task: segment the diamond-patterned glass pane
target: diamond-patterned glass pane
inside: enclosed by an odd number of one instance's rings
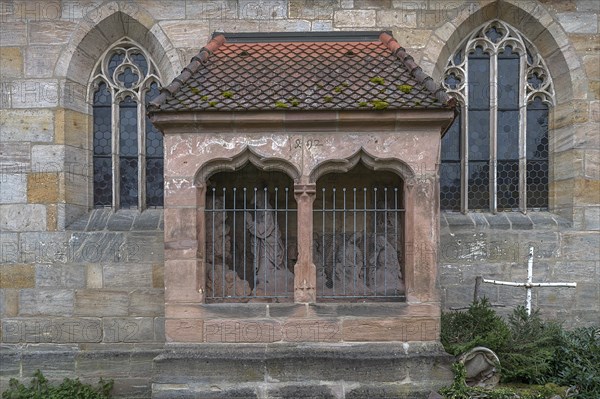
[[[468,188],[468,205],[470,209],[489,209],[489,166],[488,162],[478,162],[470,161],[469,165]]]
[[[440,201],[441,209],[446,210],[452,210],[459,211],[461,208],[460,187],[461,189],[460,178],[460,173],[461,167],[460,162],[447,161],[440,164],[440,194],[441,196]]]
[[[489,123],[490,114],[489,110],[478,111],[472,110],[468,113],[469,123],[468,141],[469,153],[469,160],[485,161],[489,159],[490,139],[490,121]]]
[[[517,159],[513,161],[498,161],[497,166],[497,205],[498,209],[504,209],[508,210],[513,209],[518,209],[519,205],[519,163]]]
[[[469,55],[468,62],[468,79],[469,85],[468,89],[469,93],[469,109],[489,109],[490,103],[489,97],[490,75],[490,61],[489,56],[482,51],[480,47],[477,47],[474,53]]]
[[[146,206],[163,206],[164,192],[164,185],[163,174],[164,162],[162,158],[146,159]]]
[[[146,58],[140,53],[132,53],[130,57],[134,64],[136,64],[139,68],[142,73],[143,77],[144,76],[148,73],[148,64]]]
[[[457,115],[453,123],[442,139],[440,175],[440,195],[441,209],[450,210],[460,210],[460,142],[461,116]]]
[[[125,208],[130,207],[136,207],[138,204],[138,142],[137,103],[133,101],[129,96],[119,106],[120,119],[119,128],[119,137],[120,151],[119,155],[120,171],[120,205]]]
[[[128,158],[120,157],[120,202],[121,208],[134,208],[138,206],[138,158]]]
[[[100,83],[97,90],[94,94],[93,115],[93,145],[94,155],[93,159],[94,169],[94,206],[110,206],[112,203],[112,174],[111,149],[112,145],[111,114],[111,96],[108,88],[105,83]]]
[[[528,105],[527,112],[527,147],[526,151],[527,163],[527,207],[536,208],[548,208],[548,172],[549,168],[548,159],[548,106],[539,99],[536,99]]]
[[[146,192],[146,206],[162,206],[164,193],[163,173],[163,135],[152,124],[149,118],[146,115]],[[146,104],[159,94],[158,86],[156,83],[152,83],[149,90],[146,95]]]
[[[498,83],[497,87],[498,103],[498,108],[501,110],[517,110],[519,106],[519,89],[520,85],[519,72],[519,55],[513,52],[510,46],[507,46],[504,51],[498,55]]]
[[[114,72],[117,67],[123,62],[125,58],[125,54],[121,52],[117,52],[112,55],[109,61],[108,66],[108,71],[111,78],[112,78]]]
[[[527,208],[547,208],[548,206],[548,161],[546,160],[533,160],[531,161],[527,161],[527,177],[526,181],[527,189]]]
[[[99,207],[112,205],[112,160],[110,156],[94,156],[93,162],[94,174],[94,205]]]
[[[498,111],[497,116],[497,160],[518,160],[519,156],[519,110],[514,111]]]

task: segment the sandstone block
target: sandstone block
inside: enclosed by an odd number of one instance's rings
[[[81,265],[51,264],[53,265],[36,265],[35,270],[36,287],[43,288],[85,288],[85,277],[86,267]]]
[[[377,27],[390,27],[395,28],[399,27],[410,28],[416,28],[417,24],[417,13],[413,11],[399,10],[381,10],[377,12]],[[402,42],[407,46],[412,44],[406,42]]]
[[[19,316],[71,316],[73,312],[74,298],[74,294],[72,290],[58,289],[24,289],[19,292]]]
[[[64,43],[68,42],[69,38],[76,26],[75,21],[65,21],[61,20],[45,21],[29,21],[29,43],[34,45],[47,44],[51,45]]]
[[[124,251],[126,252],[122,258],[121,262],[151,263],[154,262],[162,262],[164,258],[164,248],[163,233],[159,231],[147,231],[143,232],[131,232],[125,235]]]
[[[267,319],[243,320],[233,320],[222,319],[218,320],[208,320],[204,321],[204,342],[229,343],[266,343],[280,341],[283,339],[283,333],[281,325],[278,321]]]
[[[31,288],[35,287],[35,268],[33,265],[21,264],[2,264],[0,267],[0,288],[4,289],[9,288]]]
[[[77,290],[75,294],[75,304],[74,313],[79,316],[127,316],[129,303],[128,293],[125,291],[88,289],[84,290]]]
[[[433,341],[439,338],[439,320],[435,319],[414,319],[372,319],[366,320],[354,319],[347,319],[342,322],[342,337],[344,341],[398,341],[402,342],[415,341]]]
[[[27,175],[21,174],[4,173],[0,172],[0,203],[6,204],[13,203],[27,203]]]
[[[161,264],[154,264],[152,268],[152,287],[155,288],[159,288],[164,289],[164,266]]]
[[[20,48],[16,47],[2,47],[0,50],[0,68],[1,74],[3,79],[14,77],[21,77],[23,73],[23,57]]]
[[[32,170],[37,173],[41,173],[60,172],[64,170],[66,150],[63,145],[34,145],[32,148]]]
[[[53,140],[53,126],[54,120],[52,111],[40,109],[38,110],[26,110],[0,109],[0,136],[1,140],[5,145],[9,142],[23,141],[40,142],[49,142]]]
[[[598,20],[596,15],[591,13],[575,12],[566,12],[562,13],[558,13],[557,16],[559,22],[567,33],[589,33],[594,34],[598,33]]]
[[[152,283],[152,265],[148,264],[128,263],[119,263],[115,264],[103,264],[103,286],[107,288],[125,288],[150,287]]]
[[[155,317],[164,315],[165,310],[164,293],[164,289],[138,289],[130,293],[129,315],[134,316],[151,316]]]
[[[576,7],[577,11],[583,12],[587,12],[600,13],[600,5],[597,1],[593,0],[577,0],[576,3]]]
[[[283,19],[287,17],[288,4],[288,0],[274,0],[267,2],[257,2],[253,0],[238,0],[239,7],[238,12],[238,19],[253,19],[264,20]]]
[[[203,342],[203,320],[187,319],[165,319],[165,333],[167,342]]]
[[[325,20],[331,20],[333,16],[333,8],[328,0],[289,0],[289,18],[295,18],[312,20],[316,19]]]
[[[200,0],[198,1],[190,2],[186,2],[186,15],[187,19],[196,20],[214,20],[233,19],[237,18],[238,8],[237,0]]]
[[[3,21],[0,25],[0,41],[2,44],[2,46],[19,46],[27,44],[27,23],[24,21],[15,22],[11,22]]]
[[[31,45],[26,48],[25,52],[24,75],[28,78],[38,78],[51,77],[53,76],[54,68],[62,49],[58,46],[49,45],[37,46],[33,46]]]
[[[0,289],[0,317],[4,318],[9,317],[14,317],[18,315],[18,289]]]
[[[42,203],[47,204],[59,202],[59,192],[58,173],[37,172],[35,173],[31,173],[27,175],[27,195],[29,203]]]
[[[210,35],[207,24],[198,24],[197,22],[179,21],[162,21],[160,25],[175,47],[183,47],[200,48],[207,42]]]
[[[60,86],[58,80],[54,79],[25,79],[21,80],[15,80],[10,83],[9,91],[11,98],[11,103],[13,108],[19,108],[23,109],[56,107],[58,104]]]
[[[86,288],[102,288],[103,284],[102,265],[100,264],[92,264],[87,266],[86,271]]]
[[[11,204],[7,205],[0,205],[0,229],[6,232],[11,231],[42,231],[46,229],[46,209],[43,205],[35,204]]]
[[[334,27],[351,27],[355,28],[366,27],[371,27],[376,26],[376,10],[337,10],[334,14]]]
[[[312,21],[311,27],[311,31],[332,31],[333,29],[333,24],[331,20],[314,20],[316,21]]]
[[[174,0],[141,0],[133,3],[132,7],[139,8],[148,12],[157,20],[172,19],[184,19],[186,15],[186,2]]]
[[[4,136],[2,128],[0,126],[0,137],[2,137],[2,142],[0,142],[0,153],[2,153],[2,157],[0,160],[0,172],[4,175],[15,173],[24,174],[30,170],[30,152],[29,143],[13,142],[4,142]],[[0,119],[1,117],[1,111],[0,109]]]
[[[110,317],[102,318],[103,330],[103,342],[118,343],[128,343],[149,342],[154,340],[154,319],[151,317],[124,317],[118,318]]]

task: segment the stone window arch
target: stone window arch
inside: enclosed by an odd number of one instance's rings
[[[92,72],[89,95],[93,111],[93,202],[95,207],[130,208],[144,209],[150,207],[163,207],[163,135],[152,125],[145,112],[146,104],[158,93],[161,82],[160,73],[148,52],[141,46],[129,38],[123,38],[110,47],[100,58]]]
[[[445,71],[443,85],[461,104],[460,113],[442,140],[440,176],[441,209],[458,211],[483,210],[488,211],[542,209],[548,209],[549,175],[549,154],[548,121],[549,108],[554,105],[554,89],[547,67],[534,45],[517,30],[503,21],[495,20],[481,25],[463,41],[448,61]]]

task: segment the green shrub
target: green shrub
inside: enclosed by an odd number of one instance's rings
[[[9,388],[2,393],[2,399],[106,399],[110,398],[110,393],[113,387],[113,381],[105,381],[101,378],[97,389],[88,384],[84,384],[77,379],[73,380],[66,377],[61,384],[57,386],[51,386],[48,381],[38,369],[34,374],[34,378],[32,379],[29,387],[27,387],[14,378],[9,380]]]
[[[556,322],[546,322],[541,319],[538,309],[529,316],[524,306],[518,306],[508,320],[510,334],[505,346],[497,352],[500,362],[502,380],[529,383],[545,383],[551,372],[551,363],[556,351],[560,344],[562,327]]]
[[[505,346],[509,338],[510,331],[508,326],[501,317],[496,314],[486,297],[473,303],[466,312],[457,311],[459,312],[442,313],[441,320],[441,341],[446,351],[451,354],[456,356],[478,346],[484,346],[496,352]]]
[[[565,331],[561,332],[561,341],[555,352],[551,367],[552,377],[552,381],[558,384],[568,386],[575,386],[579,392],[574,398],[581,399],[596,399],[600,398],[600,327],[594,327],[579,328],[572,331]]]

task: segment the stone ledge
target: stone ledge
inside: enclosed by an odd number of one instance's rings
[[[97,231],[162,231],[163,208],[151,209],[147,209],[143,211],[124,209],[116,211],[109,208],[103,208],[101,209],[94,209],[67,226],[66,230],[73,231],[84,231],[88,232]]]
[[[548,229],[555,230],[572,227],[572,223],[560,216],[551,212],[541,211],[532,211],[525,214],[518,212],[500,212],[494,214],[483,212],[470,212],[465,214],[457,212],[446,212],[442,211],[440,216],[443,221],[441,225],[452,231],[466,230],[471,231],[474,229],[479,230],[548,230]]]
[[[277,397],[318,397],[355,398],[389,397],[402,398],[421,398],[425,393],[451,383],[452,377],[450,366],[453,358],[444,352],[439,341],[403,343],[299,344],[167,344],[164,351],[154,359],[153,398],[175,398],[209,397],[222,398],[237,397],[241,393],[248,397],[260,397],[265,390]]]

